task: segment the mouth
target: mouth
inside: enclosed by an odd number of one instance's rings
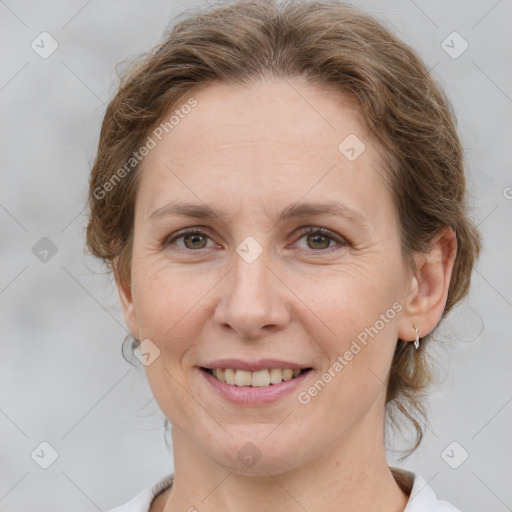
[[[268,387],[277,385],[297,378],[303,374],[312,370],[312,367],[302,368],[271,368],[254,371],[230,368],[212,368],[200,367],[201,370],[207,373],[219,381],[232,386],[245,387]]]

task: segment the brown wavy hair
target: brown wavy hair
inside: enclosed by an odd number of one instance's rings
[[[89,196],[90,215],[87,230],[87,245],[92,254],[102,258],[121,281],[129,285],[135,199],[140,162],[130,161],[135,151],[142,147],[151,130],[195,91],[212,83],[247,84],[263,78],[296,79],[340,93],[355,100],[368,130],[383,155],[388,185],[396,206],[404,263],[414,273],[413,252],[428,252],[437,233],[447,225],[456,233],[457,251],[443,317],[468,293],[473,265],[480,252],[480,235],[468,214],[464,156],[457,132],[455,115],[448,99],[416,52],[398,38],[382,23],[351,5],[333,1],[289,1],[279,4],[271,0],[231,2],[227,5],[191,13],[172,27],[161,44],[132,64],[121,77],[119,89],[108,106],[102,125],[97,156],[91,172]],[[423,337],[419,351],[398,338],[389,376],[386,401],[388,417],[394,425],[399,425],[397,411],[411,421],[415,429],[416,440],[411,452],[420,444],[426,419],[424,397],[432,381],[432,364],[424,347],[435,331]]]

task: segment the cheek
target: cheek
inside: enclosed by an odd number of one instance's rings
[[[195,340],[200,339],[200,330],[204,320],[197,317],[201,314],[201,299],[205,292],[211,285],[205,288],[193,285],[198,279],[192,275],[186,275],[178,269],[169,267],[169,263],[154,261],[145,261],[133,269],[133,297],[141,339],[148,339],[158,347],[159,355],[151,364],[145,367],[146,377],[156,402],[177,429],[187,428],[184,420],[201,423],[201,414],[194,408],[190,406],[190,394],[187,390],[187,376],[183,370],[191,371],[186,362],[194,359],[197,347]]]
[[[294,290],[299,297],[304,297],[312,312],[316,313],[330,331],[339,335],[345,340],[349,337],[356,337],[358,333],[373,324],[390,309],[400,296],[399,281],[392,276],[399,276],[399,270],[390,265],[382,265],[382,258],[367,257],[366,261],[354,259],[334,269],[325,268],[316,273],[315,279],[303,273],[295,283]],[[394,310],[390,313],[391,319],[396,316]],[[375,262],[377,258],[381,260],[380,265]]]
[[[194,337],[194,333],[200,326],[197,317],[201,310],[201,299],[206,290],[210,287],[207,282],[197,286],[198,278],[188,273],[181,272],[177,269],[169,267],[168,263],[148,261],[134,269],[133,301],[141,336],[149,339],[159,347],[161,351],[182,354],[189,346]]]
[[[338,399],[344,401],[359,400],[364,392],[374,396],[383,388],[396,344],[399,314],[403,307],[400,301],[400,281],[393,276],[401,276],[398,266],[390,260],[384,265],[381,257],[380,266],[374,261],[367,264],[353,264],[328,273],[313,283],[301,280],[297,294],[308,298],[308,305],[321,321],[316,320],[316,327],[322,327],[321,331],[313,329],[313,322],[309,326],[312,337],[328,357],[327,367],[323,371],[337,376],[332,380],[339,382],[331,388],[337,388]],[[315,337],[314,332],[324,334]]]

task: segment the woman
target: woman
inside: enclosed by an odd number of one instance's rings
[[[371,17],[354,8],[336,3],[289,2],[282,5],[261,1],[232,4],[189,17],[174,27],[167,40],[130,71],[106,111],[90,185],[90,220],[86,238],[91,251],[111,265],[117,283],[126,322],[137,344],[154,397],[172,426],[175,473],[149,487],[116,511],[303,510],[455,511],[454,506],[439,500],[420,475],[388,467],[385,451],[385,420],[400,414],[414,425],[420,444],[423,418],[422,395],[430,381],[426,347],[437,324],[468,291],[472,267],[481,246],[478,232],[467,216],[463,154],[449,103],[417,54]]]

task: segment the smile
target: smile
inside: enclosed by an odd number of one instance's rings
[[[209,368],[201,367],[201,369],[218,380],[231,386],[248,387],[266,387],[278,384],[292,380],[300,376],[302,374],[312,369],[310,368],[299,369],[283,368],[272,368],[255,371],[227,368]]]

